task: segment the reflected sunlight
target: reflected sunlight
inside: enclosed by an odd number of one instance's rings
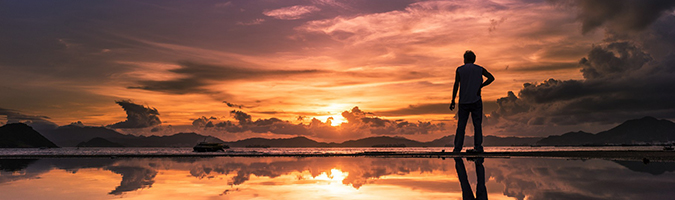
[[[331,168],[330,174],[328,174],[325,172],[324,172],[313,178],[316,180],[324,180],[333,182],[337,182],[342,183],[342,182],[349,174],[349,172],[342,172],[340,169],[334,168],[332,170]]]
[[[152,200],[185,199],[355,199],[462,199],[463,192],[455,163],[449,160],[421,158],[366,158],[360,157],[252,158],[220,157],[216,158],[165,158],[69,159],[3,160],[0,167],[18,166],[23,163],[24,167],[0,169],[0,199],[110,199],[115,198]],[[645,180],[650,187],[667,192],[674,179],[673,163],[666,163],[645,165],[640,161],[573,160],[528,158],[497,159],[492,157],[484,162],[487,195],[492,199],[550,199],[544,191],[556,190],[565,195],[582,195],[586,197],[597,197],[594,188],[585,188],[588,182],[584,179],[570,179],[566,176],[584,177],[590,174],[618,174],[617,179],[606,178],[609,186],[597,185],[600,191],[617,191],[616,197],[644,195],[640,199],[668,199],[673,194],[644,192],[628,180]],[[465,170],[472,192],[477,192],[475,162],[464,160]],[[538,187],[523,187],[522,183],[535,183]],[[532,172],[538,170],[537,177],[532,177]],[[570,187],[560,189],[561,185]]]

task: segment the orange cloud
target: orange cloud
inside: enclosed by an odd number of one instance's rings
[[[310,13],[320,11],[320,9],[315,6],[311,6],[295,5],[297,6],[293,6],[276,9],[272,10],[264,11],[263,14],[267,16],[273,17],[277,19],[286,20],[292,20],[299,19]]]

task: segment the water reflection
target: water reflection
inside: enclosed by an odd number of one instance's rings
[[[469,160],[473,161],[475,164],[476,177],[477,177],[476,195],[474,196],[473,192],[470,185],[464,164],[462,158],[454,158],[455,162],[455,166],[460,184],[462,191],[462,195],[464,200],[488,200],[486,185],[485,184],[485,169],[483,165],[484,159],[485,158],[479,157],[477,158],[469,158]]]
[[[487,195],[492,199],[670,199],[675,193],[671,188],[675,183],[675,163],[652,162],[648,164],[636,161],[574,160],[526,158],[500,159],[494,158],[461,159],[397,158],[334,157],[298,158],[280,158],[264,157],[254,158],[221,157],[217,158],[140,158],[118,159],[97,158],[49,159],[30,160],[12,159],[0,160],[0,194],[7,199],[102,199],[110,198],[167,199],[246,199],[254,198],[265,199],[487,199]],[[476,186],[474,195],[471,185]]]

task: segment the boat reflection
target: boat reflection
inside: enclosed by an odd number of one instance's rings
[[[144,199],[242,199],[467,199],[530,199],[668,199],[675,194],[671,187],[675,184],[675,163],[653,162],[645,164],[640,161],[573,160],[528,158],[499,159],[495,158],[456,159],[404,158],[334,157],[258,157],[254,158],[232,157],[198,158],[189,157],[185,158],[81,158],[61,159],[57,158],[41,159],[0,159],[0,194],[7,199],[101,199],[120,197]],[[477,186],[474,194],[471,185]]]

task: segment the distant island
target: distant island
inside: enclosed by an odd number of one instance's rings
[[[73,147],[77,146],[82,147],[191,147],[200,142],[204,141],[224,144],[233,147],[263,148],[274,147],[441,147],[452,146],[455,135],[449,135],[427,142],[421,142],[401,137],[391,137],[387,136],[371,137],[337,143],[320,142],[304,137],[272,139],[260,138],[251,138],[235,141],[226,142],[218,138],[194,133],[179,133],[167,136],[142,136],[126,135],[105,127],[93,127],[69,125],[59,127],[41,134],[25,124],[16,123],[0,126],[0,148],[43,147]],[[579,131],[545,137],[512,137],[484,136],[484,146],[581,146],[590,145],[594,146],[611,145],[645,145],[672,144],[675,139],[675,123],[664,119],[660,120],[653,117],[646,117],[639,119],[629,120],[611,129],[595,134]],[[464,146],[472,146],[473,137],[467,136]]]
[[[54,148],[58,146],[33,129],[33,128],[25,124],[21,123],[14,123],[10,124],[7,124],[1,127],[0,128],[0,148],[40,148],[44,147],[49,148]]]

